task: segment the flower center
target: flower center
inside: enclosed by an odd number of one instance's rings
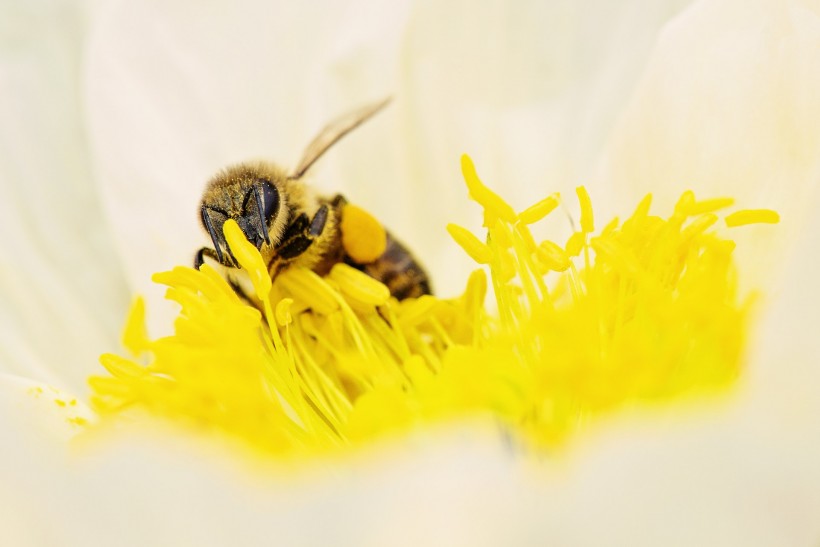
[[[728,198],[697,201],[691,192],[685,192],[668,218],[650,215],[651,196],[647,196],[623,224],[615,218],[596,233],[591,200],[585,189],[579,186],[580,228],[565,244],[536,240],[529,227],[551,213],[561,201],[557,193],[519,213],[480,181],[470,160],[464,156],[462,166],[470,196],[483,207],[486,236],[480,239],[461,226],[448,225],[449,234],[481,267],[469,276],[464,294],[451,300],[429,296],[397,302],[383,284],[344,264],[336,264],[326,278],[304,269],[288,269],[272,282],[258,252],[232,221],[225,224],[225,240],[254,285],[254,306],[238,297],[217,272],[206,265],[199,271],[182,267],[154,276],[181,307],[173,335],[149,341],[144,328],[144,305],[138,299],[126,324],[124,342],[134,359],[107,354],[100,359],[110,375],[91,378],[94,407],[105,420],[136,420],[147,414],[184,423],[194,428],[246,441],[263,453],[280,457],[299,457],[359,445],[385,435],[469,416],[488,417],[537,447],[556,447],[578,432],[592,418],[630,406],[667,402],[686,393],[726,388],[740,373],[751,299],[738,299],[732,241],[718,234],[719,212],[734,203]],[[778,220],[773,211],[738,211],[725,217],[727,227]],[[491,281],[498,311],[491,315],[483,304]],[[137,355],[148,352],[150,364],[137,364]]]

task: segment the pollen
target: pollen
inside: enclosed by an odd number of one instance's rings
[[[350,204],[345,204],[343,210],[341,224],[342,243],[345,250],[350,257],[357,262],[366,264],[374,261],[384,253],[387,245],[387,236],[382,224],[369,213],[360,207]]]
[[[230,443],[240,442],[268,458],[300,462],[366,446],[378,439],[470,417],[488,420],[522,442],[527,454],[564,447],[598,419],[628,409],[650,409],[705,394],[726,393],[742,373],[754,295],[739,295],[733,242],[725,228],[778,221],[777,213],[766,209],[727,212],[735,203],[730,197],[700,199],[686,191],[671,212],[652,212],[652,197],[648,194],[624,220],[612,219],[596,232],[592,197],[582,185],[576,191],[580,229],[563,242],[537,239],[531,229],[561,203],[556,193],[518,212],[480,179],[468,156],[461,161],[468,194],[484,212],[484,228],[476,231],[450,223],[447,232],[476,265],[456,298],[425,296],[397,301],[383,284],[347,264],[336,264],[324,278],[310,270],[290,268],[271,280],[258,252],[231,221],[225,223],[224,234],[236,259],[253,282],[255,302],[240,298],[213,268],[177,268],[153,276],[181,308],[171,335],[150,340],[145,329],[145,306],[141,299],[134,300],[123,337],[127,357],[107,353],[99,359],[105,372],[91,378],[92,403],[102,423],[115,422],[123,428],[152,416]],[[383,253],[386,236],[381,224],[361,209],[346,205],[342,226],[345,250],[359,262]]]

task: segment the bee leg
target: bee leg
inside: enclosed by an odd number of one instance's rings
[[[286,260],[293,259],[303,254],[323,231],[327,221],[329,210],[327,205],[323,205],[316,213],[308,225],[307,222],[307,216],[302,213],[286,231],[282,243],[276,247],[276,254],[280,257]]]
[[[204,257],[207,257],[215,261],[224,266],[231,267],[239,267],[238,262],[229,247],[227,250],[227,255],[220,255],[218,251],[207,247],[203,247],[195,255],[194,267],[197,269],[204,263]]]
[[[329,210],[327,205],[323,205],[315,214],[311,222],[309,230],[309,234],[314,237],[320,236],[323,231],[327,221]]]
[[[208,256],[207,257],[221,263],[220,258],[216,250],[207,247],[203,247],[196,253],[194,263],[194,268],[198,270],[204,263],[204,257]]]
[[[306,214],[302,213],[288,226],[284,233],[281,241],[275,249],[277,258],[289,259],[294,258],[302,254],[309,246],[311,241],[306,239],[304,235],[305,231],[309,225],[309,220]]]
[[[265,313],[264,309],[257,300],[254,299],[251,295],[247,294],[241,285],[230,279],[227,279],[228,283],[235,293],[247,304],[259,310],[262,314],[263,319]]]
[[[304,232],[309,223],[308,217],[306,213],[300,213],[289,225],[286,229],[281,240],[285,241]]]
[[[346,198],[341,194],[336,194],[333,198],[330,203],[333,208],[337,209],[343,206],[348,203]]]

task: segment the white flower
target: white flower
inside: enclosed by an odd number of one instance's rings
[[[56,396],[30,401],[8,382],[0,419],[7,439],[0,457],[0,540],[4,544],[280,543],[285,544],[568,544],[725,545],[812,544],[820,540],[820,471],[815,328],[820,302],[815,276],[820,255],[815,189],[820,173],[820,17],[808,1],[633,2],[469,3],[351,1],[280,5],[251,1],[229,7],[186,2],[10,3],[0,11],[0,215],[3,249],[0,271],[0,370],[81,393],[101,351],[114,350],[127,300],[133,292],[148,294],[156,311],[161,292],[149,283],[149,274],[189,260],[202,241],[195,214],[203,182],[221,166],[257,156],[295,163],[302,147],[327,119],[371,99],[394,95],[392,108],[343,141],[311,175],[323,192],[341,191],[382,218],[426,260],[442,293],[457,291],[468,262],[443,235],[446,221],[466,223],[470,214],[458,172],[458,156],[464,151],[522,207],[549,192],[587,184],[596,202],[621,211],[650,189],[667,201],[689,186],[700,195],[735,195],[744,206],[775,207],[785,219],[774,238],[750,231],[742,264],[771,295],[751,347],[751,364],[741,395],[713,408],[608,424],[569,454],[571,459],[526,469],[503,448],[479,434],[443,432],[437,444],[380,448],[331,477],[325,469],[284,482],[225,468],[223,459],[186,440],[157,435],[113,441],[66,466],[62,443],[42,433],[35,406]]]

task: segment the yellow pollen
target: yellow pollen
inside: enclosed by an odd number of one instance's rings
[[[345,204],[343,210],[341,224],[342,243],[347,254],[357,262],[366,264],[374,261],[380,257],[385,251],[387,243],[387,236],[382,224],[365,210],[352,204]]]
[[[102,421],[125,427],[150,415],[231,443],[239,440],[265,457],[298,462],[366,445],[374,440],[447,421],[482,416],[537,451],[558,449],[599,418],[624,410],[669,403],[691,394],[726,391],[741,373],[752,299],[739,297],[733,253],[735,245],[722,226],[778,221],[775,211],[743,210],[725,216],[721,211],[733,205],[732,198],[699,199],[686,191],[668,216],[651,214],[652,195],[647,195],[623,222],[613,218],[595,233],[592,202],[586,188],[577,188],[581,227],[562,245],[550,239],[536,242],[529,227],[547,216],[560,202],[556,193],[517,214],[510,205],[481,182],[469,157],[462,157],[462,168],[470,197],[483,208],[485,226],[479,235],[455,223],[447,226],[448,233],[478,265],[465,281],[464,293],[454,298],[427,296],[398,302],[384,285],[347,264],[336,264],[325,278],[305,269],[288,268],[272,281],[260,256],[235,223],[225,222],[224,233],[231,251],[254,283],[254,305],[238,297],[213,268],[177,268],[153,276],[181,308],[172,334],[151,341],[146,335],[144,302],[136,298],[126,322],[123,343],[131,358],[108,354],[99,358],[105,372],[90,379],[93,405]],[[384,231],[371,216],[344,209],[354,228],[342,226],[359,243]],[[485,302],[489,293],[496,299],[491,313]]]

